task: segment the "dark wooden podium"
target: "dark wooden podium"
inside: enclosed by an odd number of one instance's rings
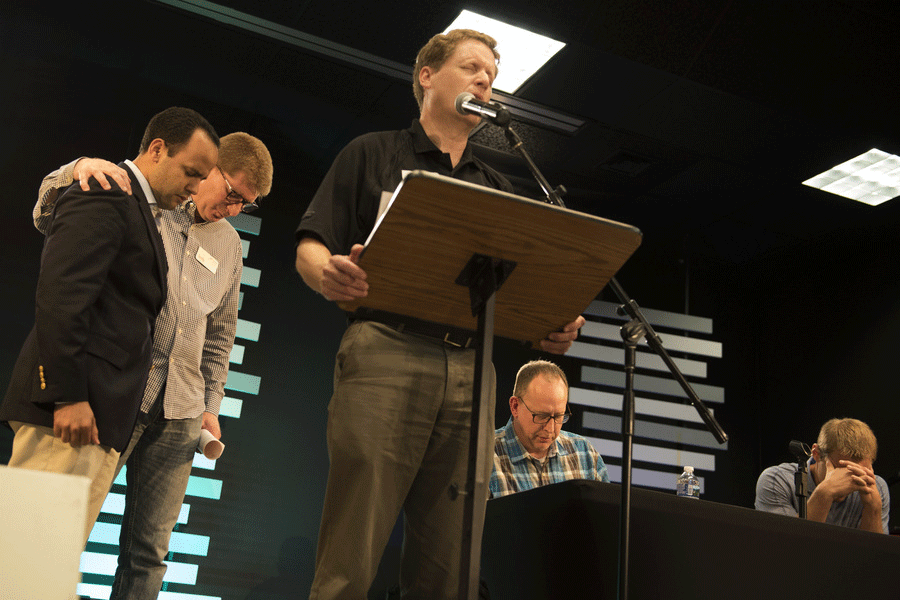
[[[368,273],[369,297],[339,305],[350,313],[362,306],[475,331],[476,327],[468,289],[454,283],[474,253],[517,263],[496,297],[495,335],[535,344],[583,312],[637,248],[642,236],[635,227],[426,172],[414,171],[405,178],[367,240],[359,265]]]
[[[464,485],[453,485],[450,491],[466,501],[460,600],[477,598],[483,514],[479,500],[487,497],[487,482],[477,467],[491,452],[478,432],[494,425],[488,422],[488,384],[494,334],[533,346],[581,314],[637,248],[642,238],[637,228],[434,174],[414,170],[403,179],[367,240],[359,263],[368,275],[369,293],[366,298],[338,305],[361,318],[379,312],[476,332],[476,360],[468,479]]]

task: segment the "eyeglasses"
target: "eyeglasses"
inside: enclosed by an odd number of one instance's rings
[[[226,196],[226,201],[228,205],[241,204],[241,211],[245,213],[249,213],[258,209],[259,205],[254,201],[247,200],[237,192],[234,189],[221,169],[219,169],[220,172],[228,190],[228,194]]]
[[[555,421],[556,424],[563,424],[567,422],[571,415],[568,404],[566,406],[566,413],[558,415],[553,415],[546,413],[536,413],[532,411],[527,406],[522,398],[517,398],[532,416],[533,423],[540,425],[546,425],[551,419]]]

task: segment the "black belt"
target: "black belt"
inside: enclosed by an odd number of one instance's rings
[[[402,333],[410,333],[429,338],[454,347],[472,349],[478,346],[477,334],[473,331],[446,325],[439,324],[383,311],[370,309],[358,309],[355,313],[348,315],[351,322],[359,320],[367,320],[383,324]]]

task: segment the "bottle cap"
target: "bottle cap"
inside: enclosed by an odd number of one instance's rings
[[[685,466],[684,469],[685,472],[689,473],[693,473],[694,469],[692,466]]]

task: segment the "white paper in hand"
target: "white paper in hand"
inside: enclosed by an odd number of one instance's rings
[[[224,450],[224,444],[219,440],[215,438],[209,430],[203,429],[202,428],[198,445],[198,451],[211,460],[216,460],[221,456]]]

